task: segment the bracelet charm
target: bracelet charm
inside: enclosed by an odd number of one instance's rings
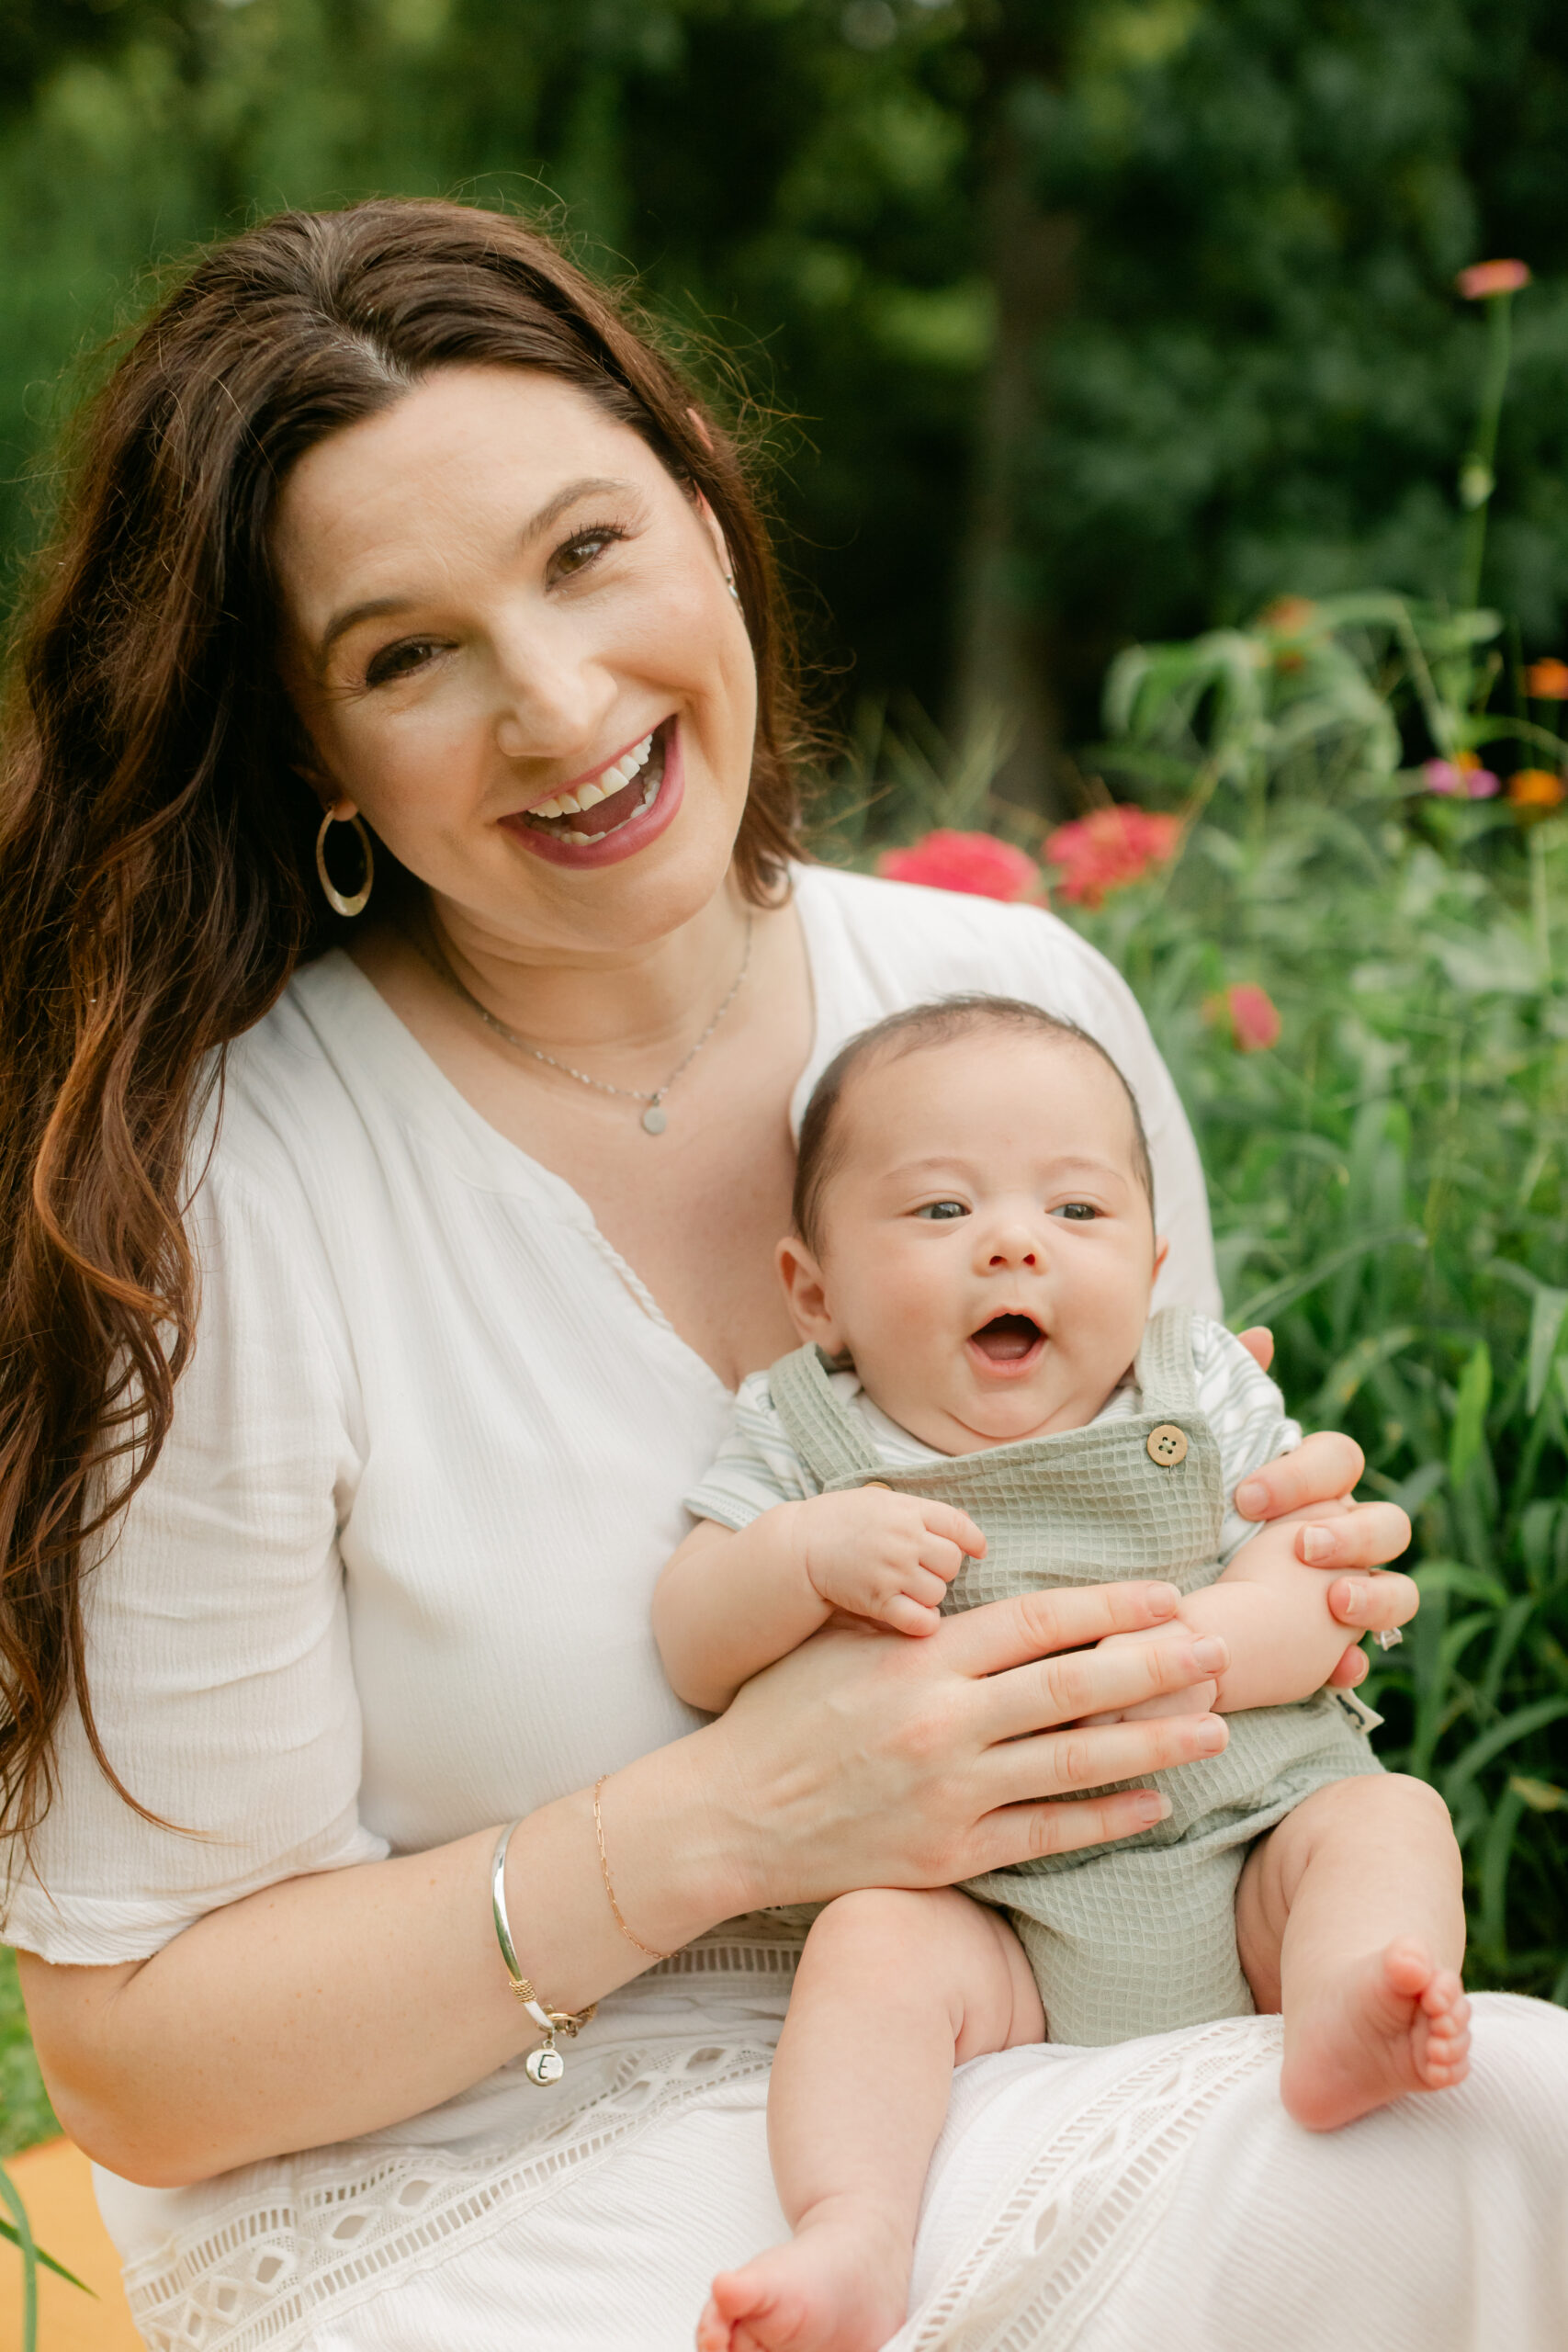
[[[491,1885],[493,1924],[511,1990],[543,2034],[542,2043],[525,2056],[525,2071],[531,2083],[546,2087],[558,2081],[564,2072],[564,2061],[555,2043],[558,2033],[570,2039],[596,2014],[596,2003],[577,2013],[552,2010],[540,2001],[535,1986],[521,1970],[513,1943],[505,1903],[505,1868],[511,1837],[519,1824],[515,1819],[502,1829],[493,1858]]]

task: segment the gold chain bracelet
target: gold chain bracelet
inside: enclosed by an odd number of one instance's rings
[[[623,1936],[636,1948],[652,1960],[662,1961],[673,1956],[648,1945],[630,1928],[622,1913],[614,1890],[607,1857],[601,1805],[601,1792],[608,1775],[602,1775],[595,1783],[592,1793],[592,1807],[601,1873],[604,1889],[615,1921]]]

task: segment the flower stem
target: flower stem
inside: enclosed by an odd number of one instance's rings
[[[1461,583],[1461,609],[1472,609],[1479,604],[1490,499],[1495,486],[1495,463],[1499,428],[1510,367],[1512,292],[1503,292],[1488,298],[1487,344],[1479,411],[1472,447],[1461,465],[1459,479],[1460,499],[1468,512]]]

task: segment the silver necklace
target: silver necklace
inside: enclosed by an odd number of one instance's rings
[[[669,1120],[662,1105],[666,1095],[711,1038],[733,1003],[746,978],[751,952],[754,917],[748,910],[742,961],[734,980],[704,1032],[664,1081],[652,1092],[616,1086],[579,1069],[520,1038],[495,1017],[458,978],[431,928],[428,947],[416,937],[412,944],[432,967],[491,1030],[513,1048],[570,1077],[590,1089],[645,1104],[640,1125],[650,1136],[664,1133]]]

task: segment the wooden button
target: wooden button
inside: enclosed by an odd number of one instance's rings
[[[1146,1442],[1146,1450],[1151,1459],[1160,1467],[1170,1468],[1178,1465],[1185,1459],[1190,1442],[1184,1431],[1173,1424],[1159,1424],[1150,1432]]]

